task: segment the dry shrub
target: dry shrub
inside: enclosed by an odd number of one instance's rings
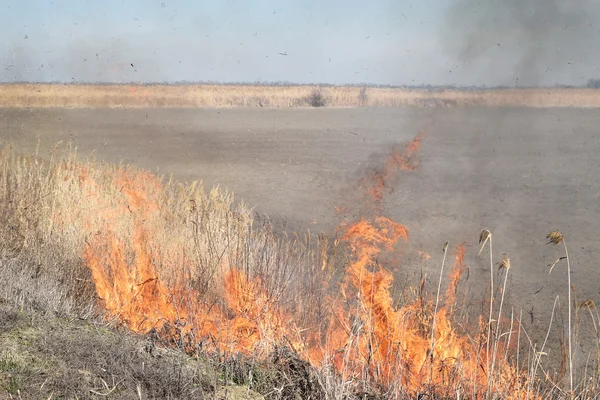
[[[320,88],[315,88],[310,95],[308,99],[308,103],[313,107],[323,107],[326,105],[326,101],[324,96],[323,93]]]
[[[364,86],[362,87],[361,88],[358,97],[358,105],[364,107],[368,105],[368,102],[369,98],[367,92],[367,88],[368,87]]]

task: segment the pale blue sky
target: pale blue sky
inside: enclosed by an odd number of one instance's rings
[[[496,5],[488,6],[495,1],[441,0],[404,1],[400,0],[343,1],[291,0],[242,1],[238,0],[106,0],[102,1],[64,0],[2,0],[0,7],[0,81],[131,82],[217,81],[222,82],[287,81],[303,83],[459,84],[470,85],[581,83],[600,74],[595,62],[600,62],[600,35],[597,24],[599,7],[595,0],[574,0],[564,9],[560,0],[498,0]]]

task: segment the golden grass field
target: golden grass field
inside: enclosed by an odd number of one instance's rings
[[[481,106],[488,107],[580,107],[587,108],[600,107],[600,90],[581,88],[544,88],[465,90],[436,90],[396,88],[356,87],[278,86],[226,85],[97,85],[75,84],[71,85],[55,84],[0,84],[0,107],[50,107],[89,108],[102,107],[127,108],[162,107],[185,108],[207,107],[212,108],[239,107],[268,107],[273,108],[310,107],[314,105],[314,94],[319,93],[325,107],[445,107]]]

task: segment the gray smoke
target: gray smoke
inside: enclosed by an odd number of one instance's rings
[[[499,0],[481,1],[455,0],[451,6],[443,39],[447,48],[465,70],[494,77],[493,81],[512,86],[552,85],[556,83],[579,84],[597,76],[588,76],[595,70],[600,77],[600,70],[595,68],[600,48],[598,38],[600,34],[598,21],[600,4],[597,0]]]

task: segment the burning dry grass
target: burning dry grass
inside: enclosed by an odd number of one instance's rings
[[[270,399],[291,396],[289,387],[299,388],[305,398],[363,398],[367,393],[387,398],[428,395],[432,398],[503,398],[520,399],[564,396],[562,375],[552,375],[542,364],[543,347],[537,350],[516,318],[504,316],[503,303],[509,264],[504,260],[504,285],[499,296],[491,295],[490,316],[482,315],[477,325],[460,322],[455,312],[455,297],[464,269],[465,248],[456,247],[450,281],[440,305],[441,281],[437,293],[428,293],[424,282],[400,304],[390,295],[394,279],[382,258],[410,235],[404,226],[379,215],[369,216],[343,227],[339,239],[274,235],[268,223],[258,225],[245,205],[234,205],[232,196],[215,189],[206,194],[200,184],[186,185],[125,166],[107,165],[93,160],[79,161],[71,151],[60,157],[56,151],[48,161],[5,148],[0,151],[0,248],[3,258],[19,263],[21,268],[2,267],[3,297],[28,306],[89,315],[95,308],[113,322],[140,333],[148,333],[193,355],[207,355],[225,365],[232,359],[269,360],[286,366],[281,388],[261,389]],[[382,171],[383,188],[372,193],[377,201],[396,172],[414,168],[421,136],[404,148],[395,150]],[[595,377],[579,381],[572,390],[590,399],[598,390],[597,367],[593,359],[588,369]],[[28,281],[37,283],[39,294],[22,293]],[[590,304],[586,304],[596,328],[598,319]],[[489,231],[483,246],[492,239]],[[242,375],[252,371],[242,368]],[[315,377],[309,370],[319,370]],[[250,377],[248,384],[257,387]]]
[[[600,107],[600,91],[594,89],[574,88],[546,88],[463,90],[448,89],[444,90],[411,89],[407,88],[283,86],[221,85],[111,85],[5,84],[0,86],[0,107],[67,107],[71,108],[122,107],[140,108],[149,107],[182,107],[186,108],[205,107],[266,107],[277,108],[300,107],[455,107],[473,106],[506,107]]]

